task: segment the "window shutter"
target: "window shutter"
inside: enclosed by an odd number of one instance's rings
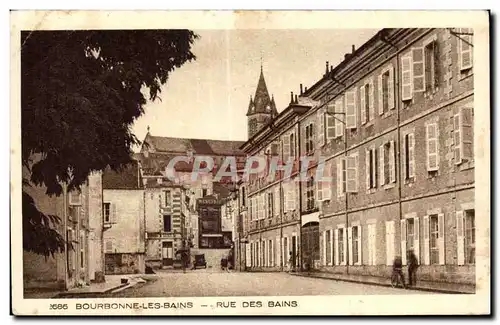
[[[370,184],[371,176],[371,167],[370,154],[370,150],[366,149],[368,150],[365,150],[365,162],[366,188],[368,191],[371,187],[371,182]]]
[[[378,111],[379,115],[383,115],[384,111],[384,107],[383,105],[384,101],[383,84],[383,79],[384,71],[382,71],[382,72],[378,77],[378,101]]]
[[[342,122],[340,121],[345,121],[344,117],[340,114],[336,114],[335,117],[335,131],[336,137],[340,137],[343,136],[344,132],[344,126]],[[336,101],[335,113],[343,113],[344,111],[343,103],[344,99],[341,95]]]
[[[348,242],[347,244],[348,235],[346,233],[346,228],[343,228],[343,254],[344,258],[342,262],[342,265],[347,265],[347,257],[346,259],[347,248]],[[352,251],[351,249],[350,251]]]
[[[411,71],[412,65],[412,59],[410,55],[401,58],[401,66],[402,76],[401,75],[402,82],[402,99],[403,101],[412,99],[412,93],[413,87],[412,82],[413,80]]]
[[[415,142],[414,135],[415,134],[412,133],[408,134],[408,139],[409,145],[408,149],[409,159],[408,158],[409,165],[409,169],[408,167],[409,173],[409,177],[415,177],[415,156],[414,158]]]
[[[401,219],[400,224],[401,222],[401,254],[403,266],[407,264],[407,260],[406,256],[407,252],[407,230],[406,219]]]
[[[424,253],[423,255],[424,259],[424,263],[422,264],[429,265],[430,263],[430,255],[429,228],[429,216],[425,214],[424,219],[424,229],[423,227],[424,233]]]
[[[348,250],[348,263],[349,265],[353,265],[353,244],[352,231],[352,227],[348,227],[347,230],[347,244],[349,249]]]
[[[372,171],[372,183],[373,181],[372,187],[375,188],[377,187],[378,177],[378,171],[379,173],[378,166],[379,162],[378,157],[378,153],[377,155],[378,150],[375,148],[373,148],[372,151],[373,151],[372,158],[372,167],[371,165]]]
[[[283,158],[284,162],[287,162],[290,157],[290,139],[289,134],[285,134],[283,137]]]
[[[337,196],[339,197],[343,195],[342,188],[343,179],[342,166],[342,158],[339,158],[337,162],[337,172],[336,176],[337,190]]]
[[[360,98],[360,102],[361,120],[361,124],[365,124],[367,121],[366,111],[365,94],[366,89],[364,85],[359,88]]]
[[[406,159],[407,155],[407,151],[409,146],[409,142],[408,137],[409,139],[409,134],[405,134],[404,136],[403,134],[403,146],[401,151],[401,169],[403,172],[403,176],[402,174],[403,180],[404,180],[409,178],[409,174],[408,172]]]
[[[330,249],[331,249],[330,253],[330,257],[331,261],[329,264],[330,265],[335,265],[335,255],[336,250],[334,250],[335,243],[334,232],[333,230],[329,230],[330,242]]]
[[[468,35],[459,35],[463,40],[458,39],[459,45],[459,56],[460,70],[464,70],[472,68],[473,62],[473,55],[472,46],[466,42],[472,43],[472,36]],[[460,28],[459,32],[467,33],[471,33],[473,29],[464,28]]]
[[[275,253],[275,247],[273,239],[270,239],[269,243],[270,245],[270,253],[269,257],[270,261],[270,266],[273,267],[275,266],[275,257],[274,259]]]
[[[274,200],[274,214],[277,216],[281,215],[280,214],[280,204],[281,200],[280,195],[280,188],[279,184],[275,187]]]
[[[357,192],[358,192],[359,184],[359,156],[357,153],[354,157],[355,161],[355,186],[354,191]]]
[[[461,110],[461,123],[462,145],[462,159],[472,160],[474,158],[473,145],[473,113],[472,108],[468,107],[463,107]]]
[[[381,186],[385,184],[385,179],[384,174],[385,176],[385,172],[384,167],[385,169],[384,162],[384,153],[385,155],[384,145],[381,145],[379,151],[379,159],[380,175],[379,173],[380,180],[380,184]]]
[[[371,265],[376,265],[376,224],[369,224],[368,227],[368,254],[369,252],[368,260],[368,264]]]
[[[332,163],[333,162],[329,161],[325,163],[325,169],[324,171],[325,177],[329,179],[330,180],[322,182],[322,192],[323,200],[330,200],[331,198],[331,190],[332,182],[331,184],[332,174]]]
[[[414,253],[417,258],[418,263],[420,263],[420,242],[419,244],[420,232],[419,219],[420,218],[416,217],[414,219]]]
[[[373,79],[370,79],[369,84],[369,88],[370,92],[369,97],[369,119],[371,122],[374,118],[375,114],[375,110],[374,99],[375,101],[374,94],[374,83]]]
[[[347,91],[345,97],[346,95],[346,128],[351,129],[356,129],[357,125],[356,110],[357,112],[356,105],[356,89],[351,89],[353,90]]]
[[[327,250],[326,246],[327,240],[327,232],[325,231],[323,232],[322,241],[322,246],[323,252],[322,257],[323,255],[323,265],[326,266],[327,264]]]
[[[322,185],[322,181],[321,183],[320,179],[318,179],[314,181],[316,188],[316,200],[319,202],[323,201],[323,196]]]
[[[439,157],[438,134],[437,123],[430,123],[432,124],[427,124],[426,128],[427,130],[426,134],[427,148],[427,171],[437,171],[439,168]]]
[[[335,125],[335,121],[336,121],[334,117],[330,115],[327,115],[326,118],[327,127],[326,125],[327,130],[326,135],[327,133],[327,140],[329,141],[335,138],[336,136]],[[331,110],[331,112],[335,112],[335,110]]]
[[[444,238],[445,234],[444,221],[444,214],[438,214],[438,236],[439,260],[439,264],[444,266],[445,262],[445,253]]]
[[[396,181],[396,159],[395,154],[396,152],[395,147],[395,143],[394,141],[390,141],[390,151],[389,149],[390,155],[389,159],[390,177],[390,181],[393,183],[397,182]]]
[[[388,107],[390,110],[395,109],[394,87],[394,69],[393,65],[390,65],[389,69],[388,86]]]
[[[350,156],[352,157],[347,157],[347,192],[356,192],[357,190],[356,186],[357,184],[356,173],[357,175],[356,168],[356,157],[354,156]]]
[[[454,151],[454,161],[457,165],[461,163],[462,163],[462,147],[463,141],[462,143],[461,120],[461,114],[459,113],[460,114],[455,114],[453,118],[453,129]]]
[[[465,250],[464,229],[464,211],[457,211],[456,214],[456,219],[457,241],[457,264],[460,265],[464,265],[465,263]]]
[[[325,142],[325,125],[324,121],[325,117],[325,114],[323,109],[319,109],[317,112],[317,126],[318,124],[317,133],[317,144],[318,148],[324,146]]]
[[[339,236],[338,231],[338,229],[335,229],[334,232],[334,257],[335,255],[334,265],[340,265],[340,260],[339,262],[340,255],[339,257],[338,240]]]
[[[414,48],[412,50],[413,68],[412,73],[413,71],[413,92],[421,92],[425,90],[425,77],[424,54],[424,47]]]
[[[386,235],[386,265],[391,265],[393,264],[394,252],[394,221],[386,221],[385,225]]]
[[[358,239],[357,243],[358,253],[358,260],[356,264],[357,265],[362,265],[362,228],[360,224],[358,227],[357,225]]]

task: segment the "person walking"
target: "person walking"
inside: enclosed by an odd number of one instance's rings
[[[418,260],[413,250],[409,250],[407,260],[408,258],[408,282],[410,286],[412,286],[416,285],[416,272],[418,268]]]
[[[396,276],[396,282],[398,278],[401,280],[403,288],[407,287],[405,285],[404,273],[403,275],[402,269],[403,265],[401,256],[396,256],[393,263],[393,276]]]
[[[293,269],[293,264],[294,260],[293,259],[293,254],[291,250],[289,253],[288,268],[288,272],[291,273]]]

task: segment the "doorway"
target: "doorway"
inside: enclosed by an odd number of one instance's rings
[[[173,266],[173,243],[170,241],[165,241],[163,242],[162,243],[162,262],[163,266]]]
[[[303,258],[302,262],[304,269],[313,269],[315,265],[320,258],[320,245],[319,226],[319,222],[309,222],[302,227],[302,235],[301,242]]]

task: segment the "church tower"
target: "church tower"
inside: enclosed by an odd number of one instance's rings
[[[253,99],[251,96],[247,113],[248,129],[248,137],[249,139],[278,115],[274,99],[274,97],[270,97],[263,74],[263,69],[261,64],[261,69],[256,91]]]

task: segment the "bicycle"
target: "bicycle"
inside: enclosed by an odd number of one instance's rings
[[[401,284],[403,289],[406,289],[406,287],[403,274],[402,274],[400,270],[399,272],[394,270],[393,271],[391,277],[391,286],[394,288],[399,287],[399,284]]]

